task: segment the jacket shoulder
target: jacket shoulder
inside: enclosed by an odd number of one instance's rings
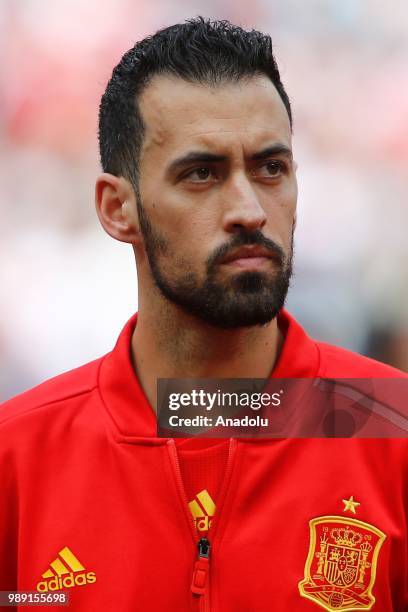
[[[320,368],[319,375],[336,378],[408,378],[408,374],[391,366],[343,348],[338,347],[322,342],[316,343],[320,353]]]
[[[9,420],[41,407],[59,402],[63,402],[82,395],[89,393],[97,387],[99,368],[104,356],[98,359],[74,369],[54,377],[12,398],[0,405],[0,425]]]

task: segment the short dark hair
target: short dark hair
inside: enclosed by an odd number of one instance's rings
[[[273,54],[271,37],[255,30],[247,31],[226,21],[214,21],[198,17],[161,30],[137,43],[125,53],[114,70],[101,100],[99,112],[99,141],[102,170],[129,179],[137,191],[138,183],[138,162],[144,134],[144,125],[138,106],[138,97],[154,75],[161,74],[173,75],[190,82],[214,85],[227,81],[237,81],[243,78],[258,75],[267,75],[275,86],[286,108],[292,126],[292,117],[289,99],[281,82],[278,68]]]

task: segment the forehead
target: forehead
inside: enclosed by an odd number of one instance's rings
[[[212,86],[188,82],[173,76],[161,75],[153,78],[140,97],[139,106],[146,129],[142,150],[141,159],[155,155],[165,157],[183,152],[186,148],[195,145],[225,153],[238,146],[250,149],[256,149],[277,140],[290,147],[291,141],[291,132],[289,118],[285,107],[275,87],[266,76],[258,76]]]

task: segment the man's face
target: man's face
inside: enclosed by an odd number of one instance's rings
[[[265,77],[260,76],[214,87],[188,83],[175,77],[157,76],[147,87],[139,101],[146,131],[140,158],[140,173],[138,210],[147,258],[153,280],[165,298],[176,304],[187,312],[219,328],[233,328],[265,324],[274,318],[284,303],[291,275],[297,188],[291,150],[291,131],[287,112],[273,84]]]

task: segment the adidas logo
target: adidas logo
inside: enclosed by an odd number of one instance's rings
[[[96,582],[96,576],[94,572],[87,572],[81,563],[68,547],[66,547],[59,551],[57,558],[50,563],[50,568],[41,575],[45,580],[38,582],[36,589],[41,592],[55,591],[76,586],[80,586]]]
[[[208,531],[213,521],[209,518],[214,516],[216,508],[215,504],[207,490],[204,489],[196,495],[195,499],[188,504],[196,525],[197,530],[202,531]]]

